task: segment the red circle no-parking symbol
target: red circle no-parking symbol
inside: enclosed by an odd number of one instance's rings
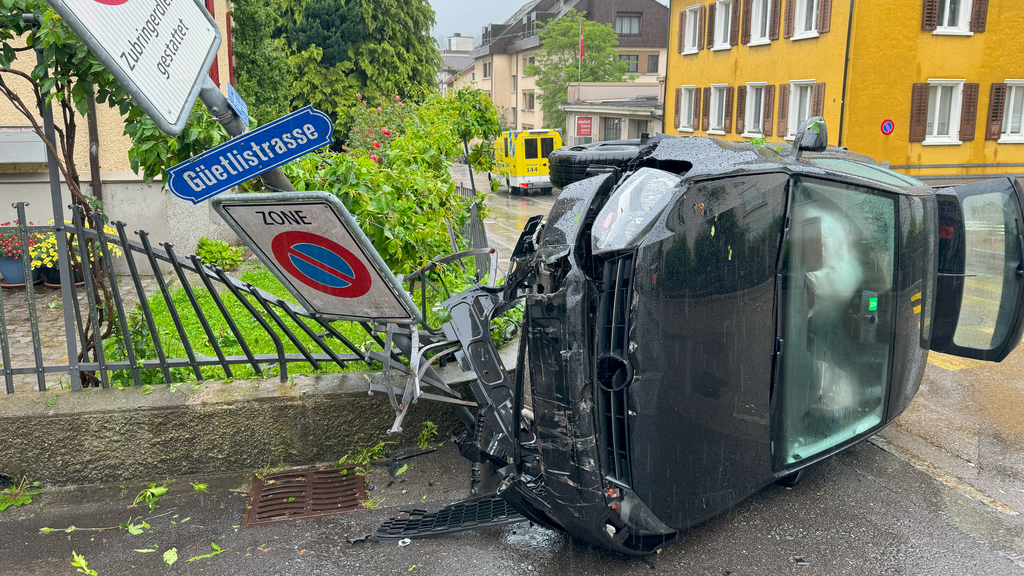
[[[372,286],[372,278],[368,270],[355,254],[329,239],[312,233],[301,231],[289,231],[278,234],[271,242],[271,251],[282,268],[303,284],[328,295],[343,298],[357,298],[366,294]]]

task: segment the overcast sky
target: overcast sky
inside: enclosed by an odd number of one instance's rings
[[[429,0],[436,13],[436,24],[433,34],[444,50],[444,39],[456,32],[460,32],[464,36],[472,36],[475,44],[479,42],[482,27],[489,23],[498,23],[503,22],[511,16],[527,0],[515,0],[511,2],[495,2],[491,0],[479,0],[475,1],[459,0]],[[658,0],[661,4],[668,5],[669,0]]]

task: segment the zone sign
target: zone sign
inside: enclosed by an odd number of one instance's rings
[[[407,322],[418,320],[419,314],[408,295],[341,203],[330,194],[312,192],[283,195],[251,194],[225,196],[214,199],[214,207],[241,238],[309,311],[334,319]]]

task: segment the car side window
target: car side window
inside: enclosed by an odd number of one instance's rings
[[[862,188],[806,179],[796,180],[793,191],[792,222],[786,243],[782,274],[782,367],[775,424],[778,432],[774,446],[777,468],[786,468],[828,450],[881,424],[884,412],[895,318],[894,259],[896,208],[895,198]]]

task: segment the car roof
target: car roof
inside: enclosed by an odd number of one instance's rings
[[[664,136],[652,140],[650,144],[655,146],[649,157],[661,163],[683,162],[689,165],[683,179],[692,180],[737,175],[754,172],[773,172],[782,171],[794,174],[803,174],[885,189],[898,193],[914,195],[932,195],[935,190],[913,178],[882,167],[869,157],[844,148],[830,147],[822,152],[805,152],[800,159],[790,157],[792,145],[771,143],[756,145],[749,142],[731,142],[708,137],[682,137]]]

